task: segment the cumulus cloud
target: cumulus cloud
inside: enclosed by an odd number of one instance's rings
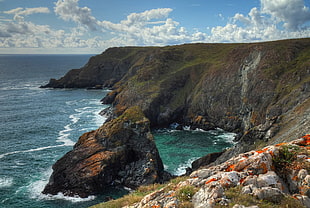
[[[131,44],[140,45],[160,45],[175,44],[187,42],[204,41],[207,35],[201,32],[196,32],[192,34],[188,33],[184,27],[180,27],[178,22],[168,17],[173,10],[169,8],[159,8],[145,11],[141,13],[133,13],[128,15],[126,19],[119,22],[120,23],[115,23],[108,21],[103,21],[98,24],[107,31],[116,32],[119,34],[119,38],[120,42],[130,41]]]
[[[170,12],[172,12],[172,9],[170,8],[162,8],[158,9],[154,9],[145,11],[141,13],[132,13],[129,15],[128,15],[126,20],[121,21],[122,26],[123,25],[130,26],[138,24],[140,26],[142,26],[146,24],[150,24],[152,23],[151,20],[156,19],[160,19],[167,18]],[[156,23],[155,21],[154,23]]]
[[[86,26],[93,31],[97,29],[97,25],[98,23],[95,17],[92,16],[91,11],[92,10],[87,7],[80,8],[78,4],[79,0],[59,0],[55,3],[55,7],[54,10],[57,15],[64,20],[69,21],[73,21],[82,25]]]
[[[229,23],[224,26],[218,26],[211,29],[211,34],[208,39],[212,42],[242,42],[265,41],[289,38],[302,38],[310,36],[310,29],[305,26],[306,23],[310,21],[310,13],[308,7],[305,6],[303,0],[261,0],[261,9],[255,7],[251,9],[249,13],[246,15],[238,13],[234,15]],[[284,29],[280,27],[284,25]]]
[[[262,12],[268,14],[277,21],[282,22],[285,28],[296,31],[297,30],[301,28],[303,24],[310,20],[310,13],[309,8],[304,5],[304,1],[302,0],[261,0],[261,6]]]

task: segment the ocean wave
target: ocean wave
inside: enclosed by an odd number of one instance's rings
[[[40,151],[48,149],[60,147],[67,146],[66,144],[61,144],[63,145],[57,145],[51,146],[41,147],[32,149],[24,150],[16,151],[5,153],[0,155],[0,159],[1,159],[6,156],[16,154],[23,153],[27,153],[31,152]]]
[[[179,176],[185,174],[186,172],[186,168],[191,167],[192,162],[196,160],[197,159],[199,158],[196,157],[194,158],[192,158],[188,160],[184,163],[179,165],[175,170],[173,170],[172,174],[175,175]]]
[[[9,85],[0,87],[1,92],[2,91],[15,90],[23,90],[27,89],[32,90],[40,90],[39,86],[38,88],[39,85],[35,84],[31,83],[33,84],[27,83],[23,83],[25,84],[13,85]]]
[[[13,178],[11,177],[0,177],[0,188],[2,188],[11,187],[13,184]]]
[[[229,143],[234,144],[236,144],[235,139],[235,138],[237,134],[235,133],[226,132],[220,135],[216,136],[217,137],[224,140]]]
[[[56,195],[49,195],[49,194],[47,195],[41,194],[39,198],[39,199],[44,200],[64,200],[69,201],[73,203],[82,202],[91,201],[95,199],[96,197],[92,195],[87,197],[88,198],[82,198],[78,196],[68,197],[70,196],[66,196],[62,193],[60,192]]]
[[[64,130],[62,130],[59,132],[59,136],[57,137],[56,142],[64,143],[62,144],[65,146],[73,146],[75,144],[70,138],[69,140],[70,133],[67,133],[73,130],[70,126],[71,126],[71,124],[67,124],[69,125],[64,126]]]
[[[42,173],[41,174],[39,177],[32,182],[26,187],[29,193],[29,197],[33,199],[40,200],[64,200],[69,201],[73,203],[80,202],[90,201],[95,199],[95,196],[90,196],[86,198],[82,198],[78,196],[71,197],[67,196],[66,196],[62,193],[61,192],[56,195],[44,194],[42,194],[42,192],[45,186],[48,182],[49,178],[52,173],[52,168],[50,167],[49,169]]]
[[[68,117],[71,119],[71,120],[73,124],[77,123],[80,119],[81,118],[75,115],[77,114],[73,114]]]
[[[107,117],[103,116],[102,117],[99,113],[103,110],[101,108],[100,110],[93,112],[94,118],[92,120],[98,128],[99,127],[107,120]]]

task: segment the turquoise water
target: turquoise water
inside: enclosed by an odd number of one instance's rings
[[[187,130],[178,130],[166,129],[164,130],[158,130],[154,132],[155,141],[164,164],[166,170],[171,173],[178,175],[184,174],[186,171],[186,167],[191,167],[191,163],[195,160],[210,153],[219,152],[233,145],[233,140],[236,134],[225,132],[219,129],[215,130],[208,131],[198,130],[193,131]]]
[[[46,84],[50,78],[58,78],[64,75],[69,69],[82,67],[88,60],[91,55],[0,55],[0,147],[0,207],[8,208],[23,207],[41,208],[72,207],[78,208],[87,207],[103,201],[106,196],[119,196],[123,194],[124,190],[108,190],[100,196],[92,196],[86,199],[65,197],[60,194],[56,196],[48,196],[41,193],[52,172],[52,166],[59,158],[72,149],[73,145],[83,133],[98,128],[106,119],[97,114],[106,107],[100,103],[100,99],[108,92],[104,90],[62,89],[40,89],[39,85]],[[232,135],[219,131],[204,132],[200,131],[176,131],[168,129],[154,132],[156,142],[167,170],[174,174],[180,174],[184,171],[184,167],[193,160],[208,153],[221,150],[231,144]]]

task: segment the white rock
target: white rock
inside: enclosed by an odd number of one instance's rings
[[[269,186],[278,188],[281,188],[281,184],[280,187],[278,187],[279,182],[280,184],[280,179],[277,174],[273,171],[269,171],[265,174],[260,174],[257,179],[257,184],[259,188],[263,187],[267,187]]]
[[[281,201],[284,196],[284,195],[278,188],[266,187],[262,187],[264,188],[259,188],[254,190],[253,193],[253,195],[257,197],[258,199],[262,200],[266,200],[271,202],[278,203]]]
[[[306,196],[297,194],[294,195],[305,207],[310,208],[310,198]]]
[[[215,199],[216,199],[220,198],[224,196],[224,190],[222,186],[218,185],[213,185],[215,186],[206,186],[202,188],[194,195],[192,199],[192,203],[193,203],[195,208],[211,208],[213,207],[215,203]]]
[[[303,169],[301,169],[298,173],[297,177],[298,175],[298,179],[303,180],[308,174],[307,170]]]
[[[249,185],[245,186],[244,186],[241,191],[242,194],[252,194],[253,193],[255,189],[257,189],[257,187],[256,187],[252,184]]]
[[[255,175],[249,175],[251,176],[247,176],[243,182],[242,185],[246,186],[251,184],[255,186],[256,187],[258,187],[257,182],[257,178],[259,178]]]

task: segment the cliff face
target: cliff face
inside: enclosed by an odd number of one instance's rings
[[[149,121],[138,107],[134,107],[126,110],[124,114],[118,118],[106,123],[96,131],[86,133],[80,137],[73,149],[56,162],[53,166],[53,173],[50,178],[49,182],[42,193],[55,195],[61,191],[64,195],[71,196],[79,195],[81,197],[86,197],[91,194],[98,194],[110,186],[124,186],[134,188],[143,185],[161,182],[162,180],[169,179],[170,175],[163,170],[163,165],[151,134],[149,130]]]
[[[309,116],[310,74],[310,39],[298,39],[263,43],[241,44],[193,44],[165,47],[135,47],[113,48],[109,49],[100,55],[93,57],[83,68],[71,71],[65,76],[58,80],[52,80],[46,87],[92,87],[96,85],[111,86],[114,90],[102,101],[106,103],[113,103],[115,115],[121,115],[124,110],[135,105],[139,106],[150,120],[152,126],[162,126],[175,122],[207,129],[217,127],[240,133],[245,141],[255,140],[252,138],[268,140],[275,137],[279,131],[283,140],[291,138],[291,134],[301,135],[310,131],[309,126],[306,120]],[[299,121],[296,126],[291,120]],[[288,128],[291,133],[287,136]],[[286,126],[283,133],[282,126]]]
[[[165,126],[175,122],[195,128],[210,129],[217,127],[238,133],[239,143],[232,149],[223,153],[218,159],[217,163],[224,161],[236,154],[250,150],[259,145],[267,143],[272,144],[284,141],[289,141],[293,138],[300,137],[310,132],[310,39],[297,39],[262,43],[240,44],[192,44],[163,47],[135,47],[113,48],[109,49],[100,55],[92,57],[84,67],[70,71],[62,78],[58,80],[52,79],[46,87],[93,87],[97,85],[109,86],[113,89],[103,100],[104,103],[113,104],[111,122],[123,115],[127,109],[139,107],[150,122],[150,126]],[[82,164],[78,161],[73,161],[74,153],[70,152],[68,157],[56,163],[53,175],[57,174],[58,167],[65,166],[68,162]],[[106,124],[96,132],[108,131],[113,127]],[[82,151],[88,148],[86,144],[82,149],[77,145],[73,151]],[[75,173],[76,169],[63,171]],[[52,176],[49,185],[53,185],[54,181]]]

